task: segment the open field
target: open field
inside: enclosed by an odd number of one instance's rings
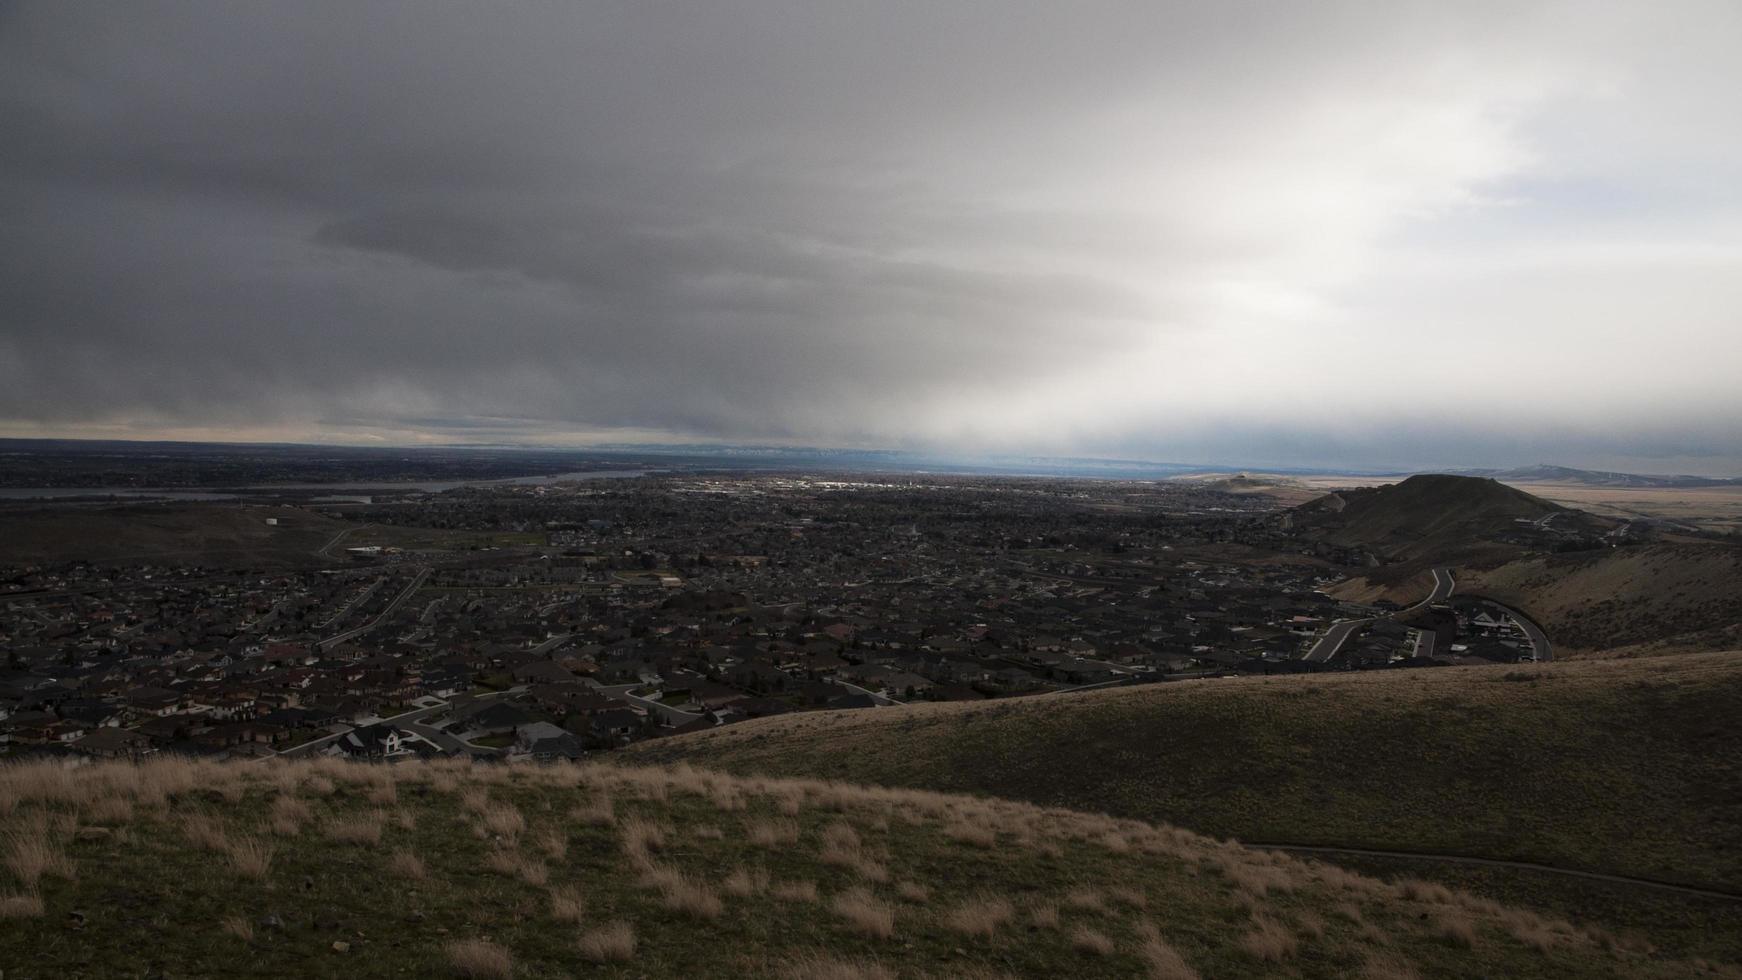
[[[1701,885],[1742,893],[1742,763],[1732,749],[1742,734],[1742,654],[1725,652],[1661,660],[1555,663],[1516,669],[1483,667],[1187,682],[972,704],[939,704],[767,719],[633,747],[630,755],[757,773],[807,776],[991,795],[1162,821],[1246,841],[1326,845],[1497,858]]]
[[[228,504],[137,503],[99,506],[23,506],[0,510],[0,563],[83,560],[97,562],[131,561],[223,565],[241,564],[300,565],[318,563],[316,551],[347,525],[298,508]],[[268,517],[281,521],[279,527],[266,524]]]
[[[1638,488],[1593,487],[1585,485],[1520,482],[1513,485],[1551,501],[1603,516],[1623,519],[1652,518],[1673,521],[1706,530],[1725,531],[1742,530],[1742,487]]]
[[[20,975],[103,976],[142,972],[183,976],[737,977],[858,978],[1004,976],[1159,977],[1681,977],[1702,968],[1648,953],[1644,944],[1420,882],[1381,883],[1325,864],[1255,851],[1152,824],[1015,803],[809,782],[734,779],[682,768],[375,766],[328,762],[249,766],[171,760],[142,766],[105,764],[69,771],[48,763],[0,770],[8,823],[0,960]]]
[[[343,547],[375,546],[394,547],[414,551],[456,551],[537,546],[544,542],[545,536],[539,533],[506,531],[478,531],[398,526],[374,524],[357,530],[345,540]]]

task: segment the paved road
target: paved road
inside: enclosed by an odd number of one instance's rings
[[[1534,658],[1539,662],[1553,661],[1552,648],[1546,634],[1533,623],[1515,610],[1490,600],[1486,600],[1501,608],[1506,614],[1526,635],[1532,643]]]
[[[1437,632],[1423,629],[1418,632],[1418,641],[1413,654],[1415,658],[1430,658],[1434,655],[1434,651],[1437,643]]]
[[[662,702],[640,697],[629,693],[640,684],[628,684],[626,685],[600,685],[596,688],[600,694],[622,701],[627,704],[645,709],[661,716],[674,727],[689,723],[704,718],[703,714],[688,711],[667,705]]]
[[[836,678],[833,683],[855,693],[863,694],[869,697],[879,706],[892,706],[906,703]]]
[[[1730,901],[1742,901],[1742,893],[1703,888],[1650,879],[1575,870],[1533,863],[1456,855],[1373,849],[1296,845],[1241,841],[1245,847],[1296,853],[1364,856],[1386,858],[1394,858],[1506,868],[1553,874],[1618,884],[1650,888]]]
[[[1546,634],[1531,622],[1514,612],[1513,619],[1531,640],[1537,661],[1542,662],[1553,661],[1552,648]]]
[[[1449,568],[1433,568],[1432,572],[1435,582],[1429,596],[1410,608],[1417,608],[1449,598],[1455,589],[1455,581]]]
[[[337,545],[354,532],[374,525],[368,524],[346,528],[338,532],[319,549],[317,550],[316,555],[321,558],[332,559],[331,549]]]
[[[1336,654],[1353,633],[1363,626],[1375,621],[1374,617],[1361,619],[1341,621],[1333,624],[1323,637],[1303,656],[1303,660],[1311,662],[1327,662]]]
[[[574,638],[578,634],[572,633],[567,633],[554,636],[528,651],[535,655],[542,655]]]
[[[386,577],[381,577],[372,582],[331,616],[316,626],[316,630],[324,630],[337,623],[350,613],[358,604],[365,601],[377,591],[386,581]]]
[[[403,592],[375,619],[364,625],[319,642],[318,646],[323,650],[371,631],[384,624],[391,615],[420,588],[430,574],[430,568],[420,568],[417,574]]]
[[[1334,657],[1351,635],[1361,627],[1385,617],[1371,617],[1362,619],[1342,621],[1334,624],[1302,658],[1305,662],[1327,662]],[[1427,597],[1402,611],[1406,612],[1415,610],[1450,597],[1455,588],[1455,580],[1448,568],[1433,568],[1434,584]]]
[[[380,720],[377,724],[408,729],[428,739],[449,752],[464,752],[474,755],[496,755],[496,750],[471,746],[440,729],[421,724],[423,719],[448,710],[462,701],[459,697],[452,701],[417,709]],[[275,753],[284,756],[303,754],[317,749],[355,730],[354,726],[339,732]],[[516,687],[505,690],[471,696],[470,701],[486,700],[504,697],[524,692],[524,687]]]

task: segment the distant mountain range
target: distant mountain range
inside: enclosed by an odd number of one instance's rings
[[[1742,479],[1729,479],[1682,475],[1646,475],[1586,470],[1547,464],[1502,470],[1494,469],[1471,469],[1452,471],[1460,475],[1479,476],[1507,482],[1571,484],[1623,488],[1685,488],[1742,486]]]

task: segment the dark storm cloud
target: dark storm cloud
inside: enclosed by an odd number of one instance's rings
[[[0,8],[0,300],[0,418],[11,431],[280,431],[292,436],[610,438],[612,433],[999,448],[1197,450],[1211,431],[1230,453],[1285,444],[1263,435],[1338,389],[1333,373],[1387,374],[1377,341],[1416,359],[1440,326],[1401,330],[1392,294],[1442,291],[1434,316],[1490,320],[1515,294],[1485,295],[1454,273],[1494,250],[1391,257],[1382,246],[1425,216],[1458,216],[1553,149],[1525,138],[1529,112],[1600,80],[1606,34],[1571,36],[1552,7],[1454,16],[1423,7],[1108,4],[754,4],[15,4]],[[1588,405],[1574,387],[1552,385],[1499,407],[1544,419],[1544,433]],[[1330,419],[1320,444],[1381,453],[1397,439]],[[1702,375],[1679,383],[1681,414],[1735,411]],[[1517,289],[1534,306],[1566,285],[1531,252],[1507,272],[1545,276]],[[1374,415],[1416,410],[1409,392],[1381,380],[1371,394]],[[1451,446],[1489,428],[1437,418]],[[1607,178],[1633,186],[1664,159]]]

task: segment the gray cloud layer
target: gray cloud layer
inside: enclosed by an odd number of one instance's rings
[[[1727,47],[1742,29],[1734,4],[1540,5],[1034,3],[346,4],[11,4],[0,14],[0,428],[7,432],[411,439],[711,438],[1288,462],[1440,464],[1669,458],[1705,470],[1734,471],[1742,454],[1741,133],[1730,102],[1742,75]]]

